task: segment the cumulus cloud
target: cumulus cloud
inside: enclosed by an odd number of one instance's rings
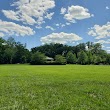
[[[0,37],[3,37],[7,35],[8,36],[14,35],[17,36],[23,36],[28,35],[26,36],[31,35],[32,35],[36,32],[32,31],[34,30],[29,27],[25,26],[21,26],[18,24],[12,23],[14,22],[9,22],[0,20]]]
[[[83,19],[89,18],[93,16],[94,15],[89,13],[89,10],[88,9],[81,6],[74,6],[73,4],[72,6],[68,7],[68,9],[67,9],[67,13],[66,10],[61,12],[63,12],[62,14],[64,14],[64,18],[70,22],[75,23],[76,22],[76,20],[82,20]],[[63,8],[61,10],[64,10]],[[66,13],[65,12],[66,12]]]
[[[66,33],[63,32],[59,33],[53,33],[44,37],[41,38],[41,40],[42,44],[49,43],[62,43],[60,44],[72,43],[76,41],[82,40],[82,38],[77,35],[73,33]]]
[[[94,27],[90,28],[90,32],[89,30],[88,35],[93,36],[97,39],[101,39],[105,38],[110,37],[110,22],[107,22],[107,24],[101,26],[99,25],[94,25]]]
[[[53,13],[48,13],[48,10],[53,8],[55,7],[55,3],[54,0],[18,0],[18,1],[13,3],[11,6],[16,6],[16,10],[18,11],[6,10],[2,10],[2,11],[7,18],[14,20],[21,21],[26,24],[32,25],[36,23],[36,24],[40,25],[40,24],[44,23],[44,19],[46,18],[48,19],[52,19],[52,17],[54,13],[52,12]],[[12,16],[12,17],[10,16],[11,14]]]
[[[49,29],[53,31],[56,30],[50,26],[47,26],[44,28]]]

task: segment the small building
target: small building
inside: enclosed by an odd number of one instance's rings
[[[54,61],[54,59],[50,57],[46,57],[46,61]]]

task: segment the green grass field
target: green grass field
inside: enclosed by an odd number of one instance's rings
[[[85,66],[76,65],[54,66],[41,66],[21,65],[0,65],[0,110],[110,110],[110,66]]]

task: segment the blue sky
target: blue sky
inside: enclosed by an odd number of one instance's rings
[[[7,40],[9,36],[14,37],[16,41],[20,41],[21,43],[25,43],[27,44],[27,48],[29,49],[33,47],[52,42],[57,43],[61,43],[71,45],[75,45],[79,43],[84,42],[91,41],[97,43],[102,43],[104,49],[110,52],[110,0],[1,0],[0,3],[0,37],[2,37]]]

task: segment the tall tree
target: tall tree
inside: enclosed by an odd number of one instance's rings
[[[79,51],[78,58],[78,63],[81,64],[87,64],[88,60],[88,58],[87,54],[83,51],[81,51],[80,53]]]
[[[88,59],[88,64],[92,64],[93,62],[93,56],[91,52],[92,51],[88,51],[87,53]]]
[[[102,47],[100,43],[96,43],[95,45],[94,43],[92,50],[91,49],[92,54],[94,54],[99,55],[101,50],[102,50]]]
[[[107,64],[110,64],[110,54],[107,54],[106,61]]]
[[[45,64],[46,58],[46,57],[43,53],[39,52],[35,52],[37,53],[33,53],[31,57],[31,62],[29,62],[33,65],[35,65],[38,64],[36,65],[41,64]]]
[[[75,53],[74,55],[71,51],[69,51],[66,56],[66,59],[68,64],[75,64],[77,60],[76,57]]]
[[[1,64],[5,63],[4,58],[5,49],[7,48],[7,44],[5,40],[1,38],[0,39],[0,64]]]
[[[15,50],[12,48],[6,48],[4,52],[4,59],[5,63],[10,64],[14,63],[13,62],[13,58],[15,53]]]
[[[65,57],[64,57],[61,55],[56,55],[55,58],[56,63],[59,64],[63,64],[61,65],[66,64],[66,60]]]

